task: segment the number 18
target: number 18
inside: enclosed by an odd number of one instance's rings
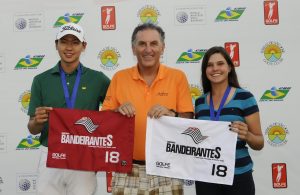
[[[227,173],[227,166],[221,165],[217,165],[213,164],[212,169],[212,175],[216,175],[215,174],[220,177],[226,177]]]

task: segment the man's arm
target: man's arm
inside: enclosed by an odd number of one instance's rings
[[[52,109],[52,107],[38,107],[35,112],[35,116],[30,116],[30,118],[27,126],[31,134],[35,135],[41,133],[41,132],[43,128],[45,123],[48,121],[49,113]]]
[[[182,113],[178,113],[178,117],[192,119],[194,118],[194,113],[192,112],[184,112]]]

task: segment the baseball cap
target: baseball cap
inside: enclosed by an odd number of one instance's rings
[[[65,24],[60,27],[56,37],[56,40],[58,40],[64,36],[70,34],[75,36],[82,42],[86,41],[85,40],[84,36],[84,32],[81,26],[77,24],[73,23],[68,23],[66,24]]]

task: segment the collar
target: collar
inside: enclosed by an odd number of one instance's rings
[[[167,68],[164,64],[160,64],[158,73],[155,79],[155,80],[159,80],[163,79],[166,75]],[[144,80],[141,76],[138,70],[138,66],[136,65],[132,67],[132,78],[135,80]]]
[[[60,67],[60,61],[51,69],[51,73],[54,74],[60,74],[59,65]],[[81,64],[82,72],[81,74],[84,74],[87,70],[87,68],[80,63]],[[70,73],[72,74],[77,73],[77,67],[74,72]]]

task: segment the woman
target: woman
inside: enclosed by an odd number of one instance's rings
[[[235,174],[233,184],[232,186],[196,181],[196,189],[197,195],[255,195],[255,187],[252,175],[252,170],[253,164],[246,145],[255,150],[261,150],[264,145],[264,141],[261,129],[259,111],[256,100],[250,92],[245,90],[240,87],[232,60],[226,51],[223,47],[211,47],[206,53],[202,62],[202,83],[204,94],[196,100],[195,107],[195,115],[196,119],[222,121],[231,121],[230,129],[238,134],[238,138],[236,146],[236,151]]]

